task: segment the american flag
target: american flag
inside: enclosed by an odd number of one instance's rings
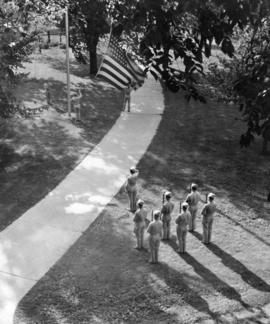
[[[99,70],[96,76],[101,78],[105,80],[118,89],[122,89],[127,87],[130,83],[134,83],[135,88],[143,84],[145,78],[145,74],[143,70],[131,59],[128,56],[122,48],[118,45],[118,41],[115,36],[111,35],[110,38],[107,50],[104,56]]]

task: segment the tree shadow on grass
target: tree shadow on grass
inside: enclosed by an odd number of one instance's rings
[[[261,291],[270,292],[270,286],[263,280],[251,271],[244,265],[238,260],[215,244],[211,242],[210,244],[205,245],[208,249],[218,257],[224,265],[240,275],[243,281],[244,281],[249,285],[256,289]],[[197,239],[201,241],[202,240],[202,236],[201,234],[197,232],[192,232],[193,236],[197,238]]]
[[[114,215],[104,211],[91,225],[78,240],[21,301],[15,314],[14,323],[31,323],[40,322],[57,323],[57,317],[73,323],[111,323],[120,321],[124,323],[140,323],[148,321],[152,323],[178,323],[178,314],[165,312],[162,308],[171,306],[169,291],[175,298],[192,307],[197,312],[193,316],[216,318],[216,314],[211,311],[208,304],[200,295],[196,288],[198,284],[198,279],[187,273],[182,273],[163,263],[155,266],[148,264],[148,253],[140,252],[134,249],[135,240],[131,230],[131,219],[123,219],[122,215],[118,215],[116,220]]]
[[[199,185],[199,189],[203,194],[213,190],[217,195],[217,200],[222,199],[221,209],[230,207],[231,218],[237,221],[249,221],[251,217],[269,219],[269,211],[263,208],[262,200],[254,197],[252,191],[257,192],[266,190],[269,183],[269,177],[265,174],[269,168],[267,158],[259,156],[259,148],[254,145],[247,149],[240,149],[239,142],[239,135],[244,129],[244,125],[238,120],[234,120],[238,113],[235,107],[210,102],[203,104],[193,101],[187,102],[182,92],[175,94],[166,91],[164,95],[165,101],[165,110],[156,135],[139,165],[142,190],[150,197],[149,201],[160,205],[162,193],[162,189],[170,188],[174,195],[175,200],[183,200],[189,190],[191,182],[195,182]],[[254,226],[248,233],[258,236],[257,230]],[[244,230],[248,224],[242,224]],[[158,203],[155,195],[159,194]]]
[[[91,142],[98,143],[106,133],[113,125],[115,121],[120,115],[122,106],[122,95],[119,96],[119,91],[98,81],[94,82],[90,81],[89,84],[77,83],[72,89],[72,95],[78,95],[79,91],[81,91],[82,96],[79,102],[81,113],[81,120],[75,125],[81,129],[81,136]],[[45,88],[47,85],[50,95],[50,106],[58,112],[61,113],[67,113],[67,89],[65,83],[54,79],[26,79],[25,84],[21,87],[19,97],[27,103],[31,102],[36,102],[40,106],[47,105],[47,101],[46,97]],[[71,111],[75,114],[73,102],[71,100]]]
[[[51,79],[47,79],[25,78],[18,87],[16,94],[18,100],[26,103],[25,105],[27,109],[30,102],[31,103],[41,106],[48,104],[46,94],[47,85],[50,92],[50,96],[53,103],[56,108],[66,111],[66,83],[58,80]]]
[[[225,217],[231,221],[231,222],[240,227],[245,231],[252,235],[253,236],[258,240],[260,241],[269,247],[270,247],[270,243],[265,240],[264,238],[253,232],[241,224],[241,223],[237,221],[229,215],[223,212],[222,210],[218,209],[218,213],[224,217]]]
[[[223,189],[229,188],[233,190],[233,186],[240,187],[245,186],[247,181],[251,180],[249,171],[256,174],[259,162],[262,167],[267,165],[265,158],[258,156],[258,150],[255,145],[246,150],[240,149],[239,142],[239,135],[244,128],[243,124],[235,119],[238,113],[235,107],[218,104],[210,101],[206,104],[202,104],[194,101],[187,102],[184,98],[183,93],[173,94],[169,92],[164,93],[166,107],[165,116],[160,125],[161,132],[160,137],[155,140],[160,142],[159,150],[164,150],[164,154],[158,155],[170,161],[167,162],[173,162],[169,154],[174,154],[175,162],[182,163],[185,167],[182,172],[178,170],[184,177],[185,173],[190,178],[195,178],[201,186],[206,186],[217,171],[220,177],[216,177],[214,185],[218,188]],[[262,185],[262,180],[265,175],[258,173],[258,177],[252,180],[252,186],[258,184]],[[241,197],[243,191],[233,192],[237,197],[231,196],[235,202],[244,200],[245,197]],[[174,145],[174,149],[170,150]]]
[[[83,121],[79,124],[73,125],[69,120],[65,119],[53,109],[33,116],[28,120],[12,119],[2,123],[0,131],[1,144],[0,153],[1,207],[3,212],[0,221],[0,230],[4,229],[52,190],[73,168],[105,135],[111,128],[121,112],[119,99],[111,89],[104,88],[101,84],[93,84],[89,89],[83,88],[82,109],[82,117]],[[43,95],[44,84],[48,83],[52,93],[53,107],[57,109],[65,104],[65,85],[60,81],[41,79],[28,80],[32,85],[24,98],[38,101]],[[25,88],[30,88],[28,83]]]
[[[50,320],[53,312],[75,324],[77,316],[79,323],[85,322],[96,323],[100,320],[104,322],[111,322],[125,315],[130,320],[132,311],[139,318],[153,318],[158,319],[157,313],[162,310],[160,305],[164,303],[164,299],[171,290],[176,294],[177,299],[182,299],[193,308],[210,316],[215,317],[208,304],[194,287],[189,284],[190,280],[198,282],[198,276],[192,278],[189,274],[184,274],[162,263],[156,267],[146,265],[147,257],[133,250],[133,244],[130,238],[131,229],[127,230],[126,217],[121,218],[121,223],[114,224],[110,214],[103,213],[74,245],[34,288],[27,294],[18,307],[24,309],[26,316],[38,322],[42,315],[45,322],[47,315]],[[207,138],[201,138],[202,130],[202,121],[198,120],[196,125],[191,125],[195,118],[188,118],[188,111],[185,116],[172,114],[170,119],[166,122],[162,122],[163,132],[159,133],[152,143],[148,152],[139,166],[141,178],[145,183],[145,189],[159,192],[162,185],[169,185],[176,191],[183,191],[192,180],[199,181],[200,186],[205,187],[214,182],[213,174],[216,170],[212,161],[218,162],[222,170],[223,166],[222,156],[219,160],[218,146],[225,143],[218,138],[212,140],[215,145],[214,151],[208,144],[214,135],[211,127]],[[202,274],[206,271],[205,280],[210,278],[216,282],[218,278],[205,270],[192,259],[188,259],[194,266],[194,270]],[[165,284],[166,288],[159,288],[158,293],[148,279],[150,275],[155,275]],[[195,140],[189,138],[187,133],[181,139],[181,132],[188,124],[195,132],[196,126],[200,126],[194,134]],[[221,173],[221,180],[230,170],[230,155],[228,155],[225,175]],[[206,167],[206,161],[201,158],[207,154],[210,158],[209,171]],[[175,314],[166,314],[171,324],[175,319]],[[150,305],[150,312],[143,314],[146,308],[145,304]],[[208,114],[209,122],[208,126],[211,126],[211,114]],[[219,177],[217,187],[223,187]],[[229,184],[224,184],[229,192],[231,188]],[[150,183],[150,190],[146,183]],[[62,305],[62,298],[66,300]],[[118,307],[114,314],[114,307]],[[137,307],[141,298],[141,304]]]
[[[66,63],[64,58],[65,58],[65,54],[63,50],[59,49],[57,51],[58,53],[57,57],[49,55],[43,55],[41,58],[42,62],[44,62],[48,63],[51,68],[58,70],[62,72],[66,72]],[[71,57],[70,60],[70,74],[81,78],[87,78],[91,77],[90,74],[90,65],[81,63],[73,57]],[[97,66],[99,67],[101,63],[102,59],[102,55],[101,54],[97,54]],[[63,57],[59,57],[59,55],[62,55]]]
[[[73,168],[87,151],[87,143],[80,139],[72,136],[65,128],[54,122],[48,122],[44,121],[38,126],[22,124],[18,121],[15,126],[12,122],[4,128],[2,125],[2,133],[7,129],[8,135],[1,146],[6,149],[1,150],[1,166],[0,175],[1,187],[0,191],[1,201],[1,205],[0,230],[3,230],[30,208],[38,202],[60,182]]]

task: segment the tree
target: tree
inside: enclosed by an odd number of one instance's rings
[[[213,64],[209,67],[211,72],[207,78],[211,85],[214,87],[217,94],[227,101],[232,101],[238,104],[243,117],[242,119],[247,127],[245,133],[240,136],[240,143],[241,147],[248,147],[254,140],[256,135],[263,136],[263,153],[267,153],[267,142],[270,141],[270,92],[270,48],[269,44],[270,40],[270,36],[269,32],[270,26],[270,20],[269,13],[261,4],[253,15],[253,20],[247,24],[245,28],[241,29],[237,28],[234,31],[234,39],[237,46],[237,53],[229,60],[221,58],[219,64]]]
[[[242,60],[242,68],[236,81],[233,89],[238,96],[238,102],[240,105],[240,110],[247,125],[246,133],[241,135],[240,145],[243,147],[249,146],[252,141],[254,141],[254,135],[262,135],[264,139],[263,149],[263,153],[266,153],[267,149],[267,141],[270,141],[270,68],[270,17],[267,17],[249,31],[250,37],[248,42],[246,42],[245,51]]]
[[[123,34],[129,41],[129,46],[133,48],[133,53],[141,56],[148,69],[156,78],[161,77],[171,91],[177,91],[181,88],[188,91],[187,98],[192,97],[196,99],[205,100],[199,94],[194,85],[197,73],[203,73],[202,63],[204,55],[208,57],[211,55],[211,45],[214,39],[221,46],[223,51],[231,56],[233,53],[233,48],[232,43],[229,37],[233,29],[233,25],[228,22],[228,18],[224,13],[224,8],[219,1],[205,1],[193,0],[189,1],[157,0],[144,0],[134,1],[130,0],[126,6],[126,1],[111,1],[112,16],[120,22],[124,26]],[[184,69],[175,68],[175,60],[180,59],[183,61]],[[137,33],[137,37],[133,34]]]
[[[204,102],[204,98],[199,92],[196,86],[199,74],[203,74],[203,58],[211,56],[212,44],[217,44],[224,53],[234,60],[235,87],[230,83],[230,91],[234,98],[241,101],[240,105],[247,127],[247,132],[241,136],[240,144],[247,147],[254,138],[254,134],[263,135],[265,140],[268,136],[270,97],[270,66],[269,62],[270,54],[269,49],[270,39],[269,28],[270,30],[269,18],[270,12],[268,0],[188,0],[184,1],[164,0],[143,0],[139,1],[129,1],[129,8],[123,11],[123,1],[114,1],[114,17],[122,23],[124,37],[131,40],[135,30],[139,36],[139,40],[135,38],[134,53],[141,55],[149,71],[157,78],[161,78],[170,90],[177,91],[181,88],[185,90],[187,99],[194,98]],[[241,63],[235,53],[235,48],[233,39],[236,29],[242,33],[249,31],[247,41]],[[175,60],[179,60],[183,63],[180,67],[175,65]],[[139,54],[136,48],[139,42]]]
[[[5,118],[16,111],[18,107],[15,102],[15,98],[13,97],[12,90],[17,79],[16,70],[22,66],[22,62],[26,60],[31,52],[32,49],[31,44],[35,37],[35,32],[28,32],[28,25],[24,18],[24,13],[20,6],[18,1],[0,0],[0,116]]]
[[[90,64],[90,74],[96,74],[97,70],[97,46],[101,36],[109,32],[110,26],[109,28],[108,22],[107,7],[108,1],[102,0],[79,0],[75,1],[70,1],[69,5],[70,31],[70,45],[76,58],[82,63],[86,63],[88,59],[85,53],[88,53]]]
[[[42,2],[48,9],[48,7],[52,8],[56,6],[64,9],[67,5],[68,7],[70,30],[70,36],[69,43],[77,60],[84,64],[90,61],[90,74],[96,74],[97,70],[97,46],[100,39],[103,35],[109,32],[110,28],[108,21],[107,7],[110,2],[109,0],[78,0],[74,1],[64,0],[56,0],[50,1],[46,0],[42,0]],[[64,18],[62,18],[62,22],[57,21],[57,25],[64,26]]]

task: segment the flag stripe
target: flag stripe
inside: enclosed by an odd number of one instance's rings
[[[145,76],[144,78],[143,76],[143,78],[138,76],[138,75],[134,73],[130,73],[133,75],[133,81],[134,79],[136,83],[142,84],[144,81]]]
[[[140,77],[145,78],[145,74],[143,70],[135,63],[130,60],[128,56],[127,58],[127,62],[128,60],[129,65],[134,72],[135,72],[138,77]]]
[[[119,46],[118,39],[112,35],[110,35],[109,45],[105,54],[99,70],[96,77],[101,77],[118,89],[122,89],[127,87],[131,83],[134,88],[142,85],[144,81],[145,76],[144,72],[133,60],[129,58],[124,50]]]
[[[111,57],[107,55],[105,55],[105,56],[104,60],[105,59],[115,66],[119,70],[126,74],[128,74],[129,77],[133,77],[130,74],[130,73],[127,68],[119,64],[116,60]]]
[[[110,83],[115,87],[119,89],[122,89],[126,87],[122,85],[124,84],[119,83],[114,77],[113,77],[105,71],[100,71],[98,75],[97,76],[97,77],[101,77]]]
[[[145,75],[144,70],[143,70],[133,61],[127,56],[127,60],[129,65],[134,73],[135,73],[138,78],[140,78],[144,79],[145,77]]]
[[[119,74],[113,70],[108,66],[104,64],[101,68],[100,71],[101,72],[105,72],[105,73],[110,75],[113,78],[120,84],[122,84],[122,87],[125,87],[129,82],[129,80],[125,78],[123,78],[121,74],[119,77]]]
[[[128,71],[120,65],[114,60],[111,57],[105,56],[103,63],[103,65],[108,65],[108,68],[117,72],[117,76],[118,75],[120,79],[121,77],[122,76],[128,83],[132,76],[129,71]]]
[[[162,78],[161,72],[159,70],[158,66],[152,66],[154,65],[150,66],[149,70],[150,72],[155,74],[158,78]]]
[[[138,82],[141,82],[141,78],[139,78],[137,74],[136,74],[132,68],[130,68],[130,72],[132,76],[132,79],[134,79]]]

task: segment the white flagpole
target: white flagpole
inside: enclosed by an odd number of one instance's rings
[[[69,52],[69,27],[68,10],[68,6],[66,6],[65,16],[65,20],[66,38],[66,61],[67,79],[67,98],[68,114],[69,118],[71,115],[71,110],[70,91],[70,71]]]

